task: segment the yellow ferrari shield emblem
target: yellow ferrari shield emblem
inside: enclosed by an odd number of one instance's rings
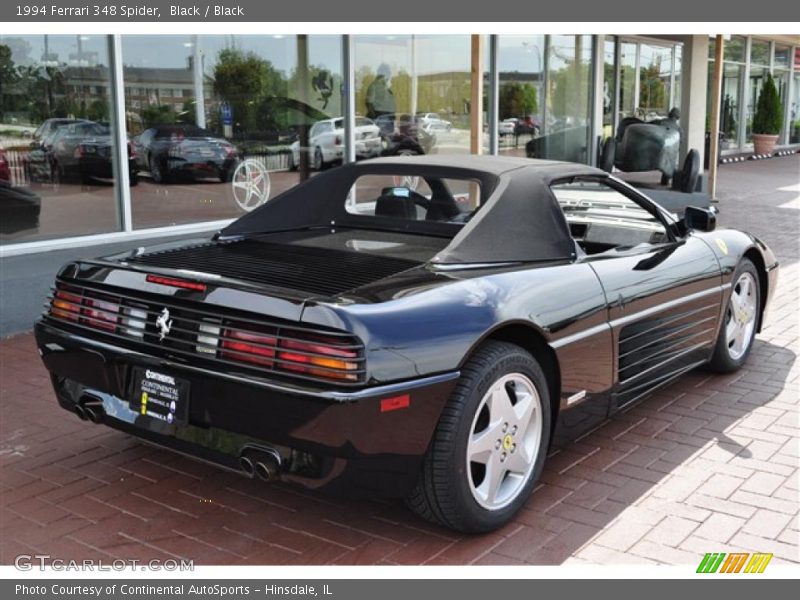
[[[512,449],[513,445],[513,440],[512,435],[508,434],[504,436],[503,442],[503,446],[504,450],[509,451]]]

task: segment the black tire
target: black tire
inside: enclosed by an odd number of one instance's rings
[[[424,460],[418,483],[405,502],[414,513],[427,520],[463,532],[487,532],[498,528],[509,522],[526,501],[542,471],[550,438],[551,422],[551,408],[547,380],[543,371],[536,359],[519,346],[507,342],[489,341],[479,347],[463,368],[460,380],[443,411]],[[512,501],[506,506],[493,510],[481,506],[476,500],[470,488],[470,476],[467,466],[467,446],[477,411],[481,408],[483,397],[495,382],[511,373],[523,374],[533,383],[541,403],[541,431],[532,470]]]
[[[131,187],[137,186],[139,182],[139,179],[138,172],[131,172],[129,175],[129,183]]]
[[[609,173],[613,172],[615,158],[616,146],[616,140],[612,137],[608,137],[603,144],[600,168]]]
[[[317,147],[314,153],[314,158],[313,165],[314,169],[319,171],[323,170],[326,166],[321,149]]]
[[[150,172],[151,178],[154,183],[159,184],[166,183],[166,175],[163,170],[157,158],[151,157],[150,162]]]
[[[731,297],[735,293],[743,274],[748,273],[752,278],[754,285],[752,292],[755,302],[754,325],[748,339],[743,353],[738,356],[733,356],[727,337],[727,326],[730,320],[734,318],[731,299],[729,298],[720,326],[713,354],[707,366],[712,372],[727,373],[738,370],[746,361],[751,351],[761,315],[761,295],[759,274],[754,264],[748,258],[743,258],[739,263],[734,273],[732,280]]]
[[[234,167],[227,169],[222,168],[219,170],[218,177],[221,183],[226,183],[231,181],[235,170],[235,165]]]

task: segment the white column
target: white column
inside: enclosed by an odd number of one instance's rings
[[[593,47],[591,68],[592,72],[591,103],[590,111],[591,127],[591,134],[589,160],[589,165],[596,165],[600,141],[603,135],[603,117],[604,89],[605,35],[594,35],[593,40]]]
[[[128,166],[128,142],[124,86],[124,77],[121,45],[121,35],[115,34],[108,37],[109,46],[111,85],[111,105],[112,133],[114,137],[113,149],[116,156],[116,178],[117,191],[120,202],[120,212],[122,231],[129,232],[133,230],[130,189],[130,176]]]
[[[498,52],[498,35],[494,34],[489,36],[489,100],[488,113],[489,143],[488,154],[497,156],[499,143],[499,91]]]
[[[681,87],[681,136],[680,159],[684,159],[690,149],[696,149],[700,154],[700,165],[702,173],[704,161],[706,110],[707,103],[708,67],[708,35],[692,35],[685,37],[682,58]]]
[[[203,81],[204,77],[203,68],[203,55],[199,46],[199,35],[192,35],[193,53],[193,79],[195,103],[195,116],[197,125],[202,128],[206,128]]]
[[[355,75],[353,39],[352,35],[342,35],[343,68],[344,92],[343,121],[344,119],[344,163],[351,163],[356,161],[355,144]]]

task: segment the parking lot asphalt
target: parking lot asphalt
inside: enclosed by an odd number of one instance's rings
[[[800,469],[800,242],[800,155],[720,167],[720,224],[749,230],[770,244],[781,262],[780,282],[769,315],[746,366],[737,373],[722,376],[696,370],[628,409],[549,458],[538,488],[511,524],[489,535],[464,536],[424,523],[407,512],[401,502],[341,500],[279,484],[269,485],[230,474],[165,450],[155,449],[119,432],[84,422],[58,408],[30,333],[20,334],[0,342],[0,564],[12,564],[16,555],[38,553],[64,559],[193,559],[196,564],[659,564],[686,565],[693,570],[706,552],[773,552],[773,563],[800,563]]]

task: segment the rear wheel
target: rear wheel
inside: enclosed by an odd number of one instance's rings
[[[758,271],[752,262],[745,258],[739,264],[734,274],[732,290],[719,332],[714,352],[708,366],[713,370],[720,372],[731,372],[740,368],[748,358],[754,341],[761,303]]]
[[[551,408],[546,377],[536,359],[517,345],[491,340],[479,348],[462,370],[462,376],[442,414],[424,462],[417,486],[407,500],[408,506],[421,517],[463,532],[481,532],[493,530],[507,523],[525,502],[542,470],[550,436]]]
[[[314,153],[313,168],[318,171],[323,169],[326,166],[324,161],[322,152],[321,148],[317,147]]]
[[[151,158],[150,163],[150,171],[151,177],[154,183],[159,184],[166,182],[166,178],[158,159]]]

